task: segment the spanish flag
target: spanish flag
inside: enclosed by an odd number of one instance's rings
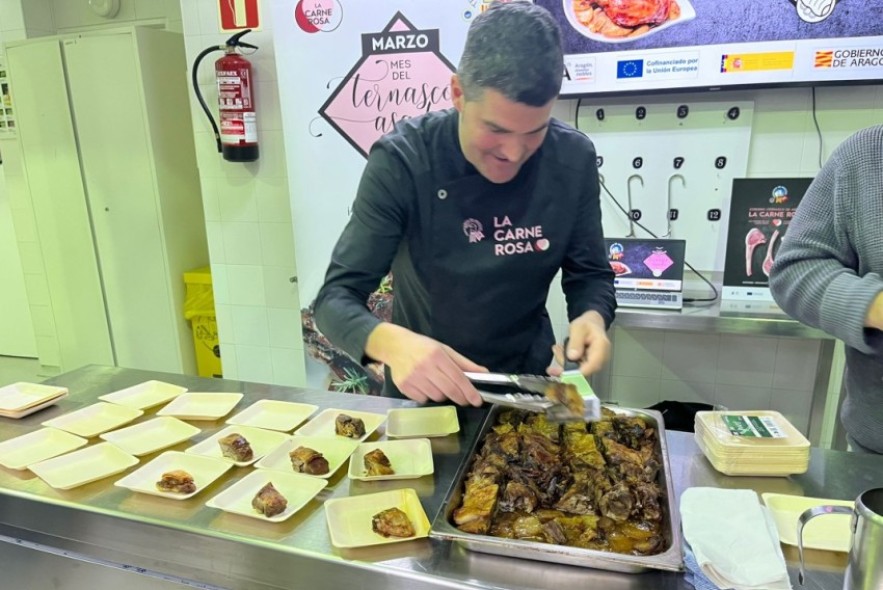
[[[814,68],[831,68],[833,60],[833,50],[829,50],[827,51],[816,51],[815,56]]]

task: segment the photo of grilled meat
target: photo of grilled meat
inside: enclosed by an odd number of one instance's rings
[[[415,535],[415,530],[406,513],[397,507],[384,510],[376,514],[372,517],[372,531],[385,537],[394,537],[407,538]]]
[[[451,512],[454,524],[463,532],[571,546],[634,555],[652,555],[664,551],[663,518],[664,495],[658,481],[661,467],[656,430],[640,417],[620,416],[605,408],[601,419],[591,423],[550,424],[543,415],[516,411],[501,411],[494,426],[485,437],[465,479],[461,504]]]
[[[672,0],[597,0],[597,4],[602,8],[607,16],[616,24],[625,27],[634,27],[645,24],[659,24],[667,20]]]
[[[366,469],[366,475],[371,476],[377,476],[392,475],[395,473],[387,456],[378,448],[366,453],[363,458],[364,465]]]
[[[284,512],[287,506],[287,499],[273,486],[272,482],[268,482],[265,486],[260,489],[252,501],[252,507],[260,513],[267,517],[271,517]]]
[[[627,40],[644,35],[663,24],[678,20],[681,15],[681,8],[677,0],[571,0],[573,13],[576,20],[592,38],[603,40]]]
[[[355,418],[345,414],[339,414],[335,420],[335,431],[337,435],[345,436],[351,438],[360,438],[365,435],[365,429],[364,422],[359,418]]]
[[[329,464],[322,453],[308,447],[300,446],[290,452],[289,455],[293,469],[297,472],[312,475],[323,475],[329,473]]]
[[[161,479],[156,482],[156,487],[159,491],[175,493],[188,494],[196,491],[197,487],[191,474],[183,470],[174,470],[162,474]]]
[[[241,435],[237,433],[232,433],[218,440],[223,456],[231,459],[237,462],[251,461],[254,457],[253,451],[248,441]]]

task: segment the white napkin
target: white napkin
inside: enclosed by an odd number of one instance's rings
[[[703,487],[685,489],[680,504],[681,518],[685,541],[690,545],[702,572],[720,588],[740,590],[791,590],[791,585],[774,522],[769,514],[760,504],[756,492],[748,490],[722,489]]]

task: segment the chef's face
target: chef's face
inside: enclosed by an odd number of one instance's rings
[[[485,178],[495,183],[504,183],[513,179],[521,167],[537,150],[544,140],[548,127],[554,100],[541,107],[535,107],[512,101],[496,90],[484,89],[477,99],[467,101],[458,77],[454,75],[452,79],[452,95],[454,106],[460,113],[459,130],[459,140],[464,156]]]

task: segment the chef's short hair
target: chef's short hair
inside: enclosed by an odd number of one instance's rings
[[[458,75],[467,101],[478,100],[483,90],[490,88],[500,93],[510,100],[530,106],[543,106],[558,95],[562,83],[564,67],[560,31],[557,23],[547,10],[530,2],[520,1],[494,1],[486,11],[475,17],[469,29],[458,71]]]

